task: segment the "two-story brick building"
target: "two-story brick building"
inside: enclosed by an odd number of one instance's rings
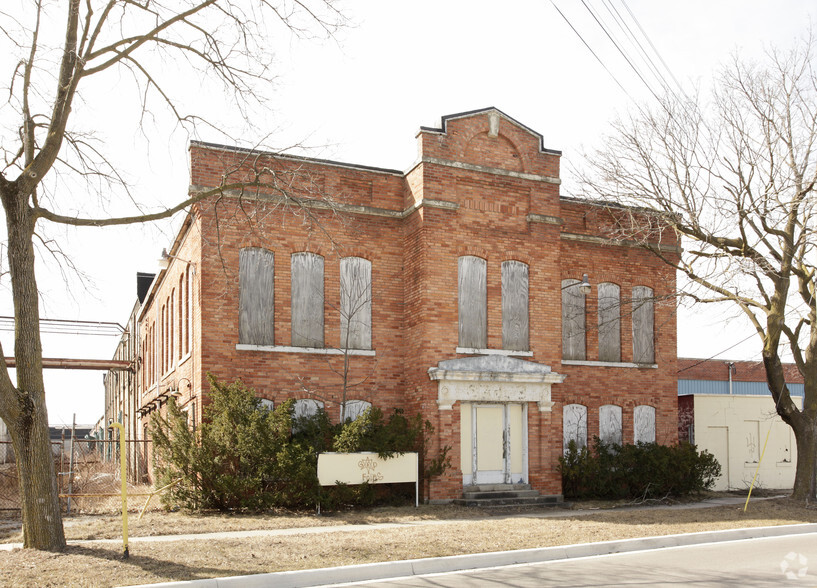
[[[675,302],[660,302],[675,289],[674,271],[635,244],[611,238],[617,212],[610,207],[560,196],[560,152],[544,148],[541,135],[494,108],[443,117],[441,128],[420,128],[418,161],[406,171],[279,155],[196,142],[190,145],[191,192],[224,186],[224,193],[194,205],[169,252],[169,266],[158,274],[140,311],[139,410],[142,436],[152,415],[172,393],[195,422],[200,421],[207,371],[226,381],[239,378],[275,405],[289,397],[301,399],[296,410],[308,412],[321,405],[333,419],[352,418],[368,405],[419,412],[435,426],[432,450],[450,444],[453,467],[430,486],[430,499],[453,499],[471,484],[524,482],[547,496],[562,493],[556,464],[569,438],[584,443],[595,434],[611,440],[677,440]],[[230,190],[234,182],[257,180],[256,186]],[[675,241],[661,246],[674,251]]]

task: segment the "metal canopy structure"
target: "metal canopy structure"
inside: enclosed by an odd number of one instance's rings
[[[125,328],[115,322],[52,319],[40,318],[41,333],[92,336],[120,336],[126,332]],[[109,370],[118,371],[135,371],[132,363],[126,360],[102,359],[43,358],[43,369]],[[0,330],[14,331],[15,327],[14,317],[6,316],[0,316]],[[5,357],[4,359],[7,367],[12,368],[16,367],[16,357]]]

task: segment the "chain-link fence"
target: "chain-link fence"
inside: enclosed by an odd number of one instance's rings
[[[93,513],[114,512],[121,508],[121,474],[119,441],[86,439],[72,441],[68,439],[52,441],[52,450],[58,475],[59,493],[64,513]],[[127,440],[126,447],[127,492],[129,497],[129,508],[141,508],[147,500],[147,494],[153,490],[148,477],[149,473],[150,442],[141,440],[131,441]],[[19,487],[16,465],[9,442],[0,442],[0,511],[12,512],[21,510]]]

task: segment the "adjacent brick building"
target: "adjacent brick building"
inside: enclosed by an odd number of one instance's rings
[[[190,145],[191,193],[222,186],[223,192],[194,206],[169,252],[170,266],[158,274],[139,313],[139,432],[172,393],[197,423],[207,395],[206,372],[228,381],[238,377],[275,405],[289,397],[301,399],[296,410],[308,412],[321,404],[333,420],[355,417],[367,404],[422,413],[435,427],[431,453],[445,444],[452,447],[452,468],[429,486],[432,501],[458,497],[466,484],[526,482],[547,496],[562,493],[556,463],[568,439],[584,443],[595,434],[611,440],[653,440],[668,443],[677,440],[676,333],[673,270],[634,243],[613,238],[617,218],[632,212],[559,196],[560,152],[544,148],[541,136],[498,110],[491,108],[443,117],[441,128],[420,128],[418,161],[405,172],[320,160],[268,154],[197,142]],[[238,190],[236,182],[252,183],[256,186]],[[661,244],[672,253],[676,242]]]

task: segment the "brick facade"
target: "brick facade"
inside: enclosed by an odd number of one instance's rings
[[[431,380],[428,371],[440,362],[468,355],[458,351],[458,258],[472,255],[486,260],[487,352],[545,365],[566,378],[550,387],[551,410],[541,410],[536,402],[527,402],[527,481],[545,495],[562,493],[556,465],[562,450],[562,406],[575,403],[586,406],[588,436],[599,433],[599,407],[609,404],[621,406],[624,441],[633,441],[633,410],[641,404],[655,408],[655,440],[666,444],[677,440],[676,326],[674,301],[675,273],[655,257],[631,243],[610,238],[616,212],[604,206],[559,196],[560,153],[543,148],[541,136],[494,108],[444,117],[442,129],[421,128],[418,161],[406,172],[258,153],[197,142],[191,145],[191,191],[224,186],[224,194],[196,204],[171,249],[172,263],[158,275],[141,312],[140,408],[145,422],[171,392],[200,419],[208,371],[224,380],[239,379],[276,404],[290,397],[320,399],[333,420],[339,419],[344,362],[348,358],[347,399],[364,400],[387,411],[399,405],[410,413],[421,412],[436,428],[430,452],[449,444],[453,467],[430,486],[430,499],[451,499],[463,492],[459,401],[450,409],[437,405],[440,382]],[[274,254],[274,346],[239,345],[239,251],[249,247],[266,249]],[[303,251],[323,256],[324,350],[292,349],[291,255]],[[371,352],[345,356],[341,351],[341,258],[358,256],[371,262]],[[512,259],[528,265],[529,351],[520,354],[503,350],[501,263]],[[580,279],[586,273],[595,287],[586,298],[586,361],[562,360],[562,279]],[[597,283],[616,283],[621,290],[620,362],[598,362]],[[647,286],[654,291],[654,364],[634,361],[632,314],[627,302],[634,286]],[[174,352],[162,371],[162,307],[175,300],[174,328],[166,329],[164,346],[174,337]],[[189,271],[192,297],[189,312],[177,303]],[[190,349],[178,345],[188,319],[192,333]],[[234,180],[252,183],[257,178],[260,188],[232,189]]]

